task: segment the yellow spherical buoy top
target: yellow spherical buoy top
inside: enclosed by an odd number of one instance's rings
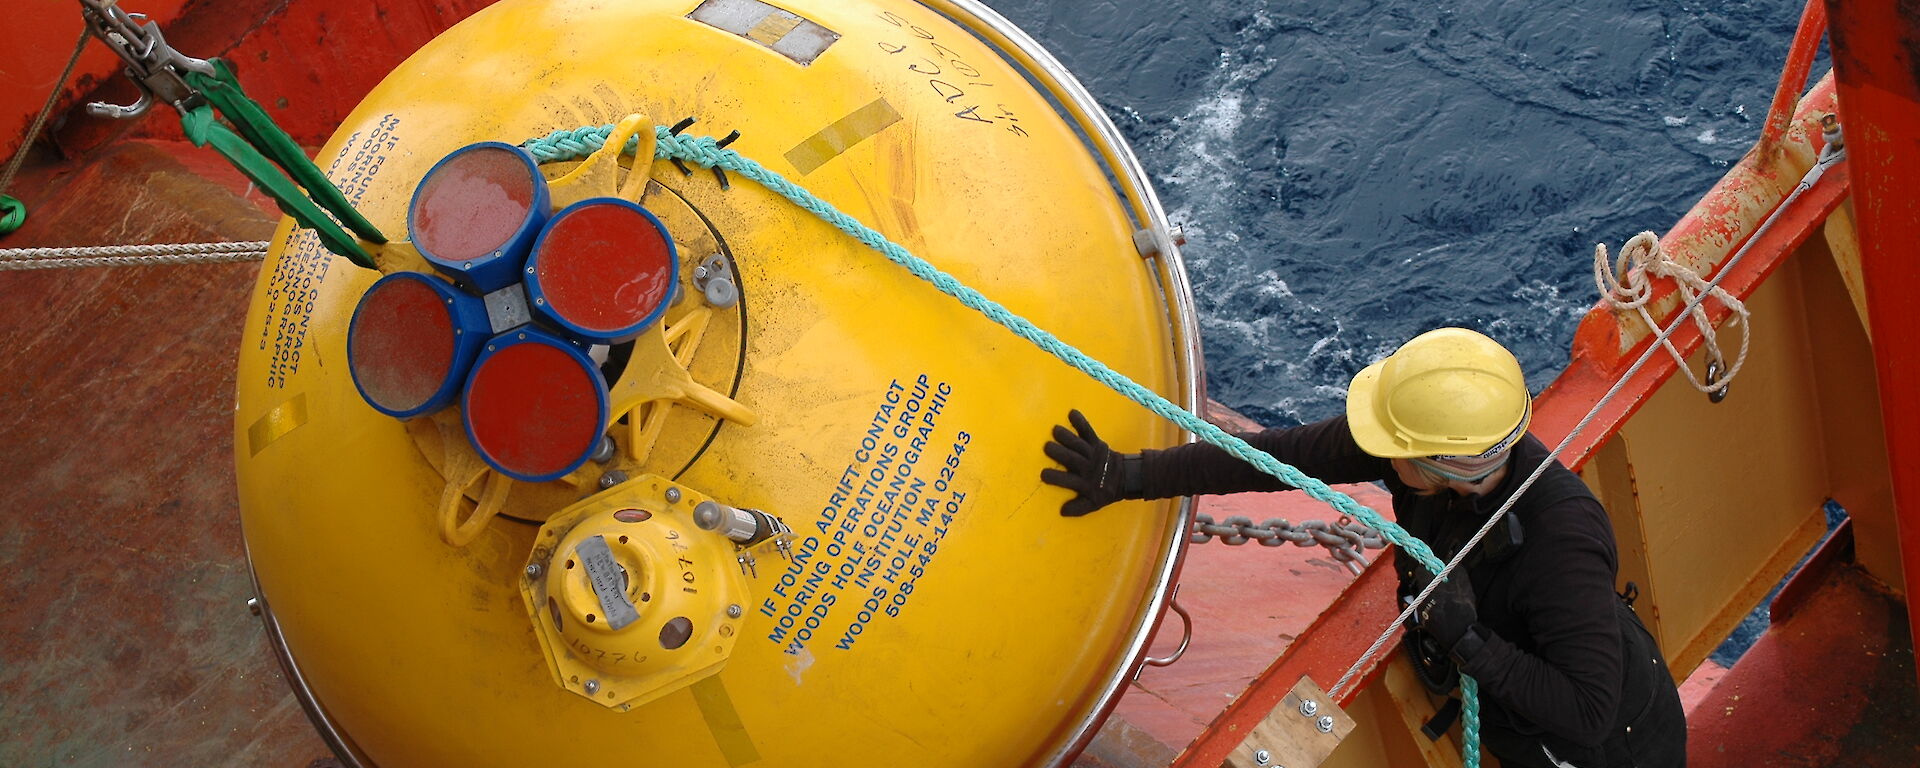
[[[325,726],[359,762],[381,766],[1010,766],[1054,763],[1084,742],[1142,659],[1185,537],[1178,501],[1130,502],[1089,518],[1062,518],[1063,491],[1038,482],[1048,428],[1077,407],[1125,451],[1180,443],[1176,429],[957,302],[777,193],[743,178],[652,159],[655,125],[713,137],[807,190],[1018,314],[1160,394],[1191,405],[1199,394],[1176,250],[1143,259],[1143,196],[1117,194],[1102,163],[1126,154],[1055,112],[1064,97],[1026,56],[1002,55],[960,3],[901,0],[507,0],[479,12],[418,51],[374,89],[317,156],[351,201],[397,242],[377,250],[383,270],[437,282],[401,315],[435,320],[355,358],[348,342],[356,308],[381,274],[351,267],[284,222],[253,297],[238,360],[235,441],[242,523],[264,610]],[[612,123],[638,137],[640,155],[540,161],[532,194],[512,198],[512,220],[455,233],[515,232],[513,242],[469,261],[527,265],[484,277],[440,272],[404,240],[410,200],[435,164],[464,147],[500,141],[506,158],[529,138]],[[353,365],[410,365],[431,384],[419,410],[372,407],[354,384]],[[580,263],[617,276],[641,263],[653,303],[596,337],[580,308],[621,310],[626,283],[581,276]],[[595,251],[566,252],[552,222],[596,204],[619,221],[592,230]],[[634,260],[622,232],[644,233],[659,258]]]

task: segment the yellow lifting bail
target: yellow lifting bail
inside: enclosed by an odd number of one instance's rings
[[[1064,753],[1123,684],[1145,641],[1183,532],[1175,501],[1129,503],[1096,518],[1061,519],[1057,492],[1038,483],[1045,431],[1071,406],[1087,411],[1122,446],[1171,445],[1176,430],[997,328],[768,190],[645,159],[583,172],[657,212],[682,253],[684,303],[669,310],[651,360],[607,383],[641,405],[613,432],[622,454],[549,483],[477,482],[449,489],[460,434],[439,416],[400,423],[365,406],[341,365],[347,319],[375,275],[348,269],[283,224],[251,304],[237,371],[236,459],[247,542],[269,614],[330,726],[378,766],[584,764],[607,754],[676,765],[1043,764]],[[416,53],[371,93],[319,155],[350,201],[397,240],[413,186],[435,160],[473,141],[517,141],[639,113],[660,124],[697,116],[697,131],[742,134],[733,146],[1156,392],[1194,402],[1190,328],[1163,294],[1164,262],[1141,259],[1128,209],[1089,150],[1015,66],[943,15],[906,0],[753,2],[515,0],[485,9]],[[688,525],[688,503],[767,510],[791,527],[791,559]],[[737,307],[704,304],[690,271],[717,254],[739,276]],[[670,605],[650,587],[693,573],[699,594]],[[663,665],[631,673],[598,653],[617,644]],[[603,622],[623,596],[634,612],[616,630]],[[554,182],[580,165],[543,167]],[[670,368],[674,381],[633,378]]]

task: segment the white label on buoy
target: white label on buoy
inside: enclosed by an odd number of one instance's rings
[[[594,536],[581,541],[575,549],[585,568],[592,586],[597,596],[610,629],[619,630],[637,620],[638,616],[636,608],[626,597],[626,574],[614,559],[603,536]]]

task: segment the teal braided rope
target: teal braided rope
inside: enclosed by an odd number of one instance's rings
[[[706,167],[719,167],[759,183],[883,255],[945,293],[1124,396],[1281,481],[1378,530],[1394,544],[1415,557],[1430,573],[1439,573],[1445,566],[1425,543],[1347,495],[1256,448],[1088,356],[964,284],[783,177],[735,151],[719,147],[713,137],[670,134],[665,126],[656,126],[656,159],[680,159]],[[522,144],[538,161],[549,162],[581,159],[604,145],[613,127],[608,125],[558,131]],[[1462,674],[1464,740],[1463,755],[1467,768],[1479,768],[1478,684]],[[637,137],[623,149],[629,153],[637,149]]]

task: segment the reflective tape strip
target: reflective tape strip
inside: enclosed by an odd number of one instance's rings
[[[248,441],[250,456],[256,456],[270,444],[307,422],[308,416],[306,396],[303,392],[278,405],[256,420],[248,429]]]
[[[757,0],[705,0],[686,16],[691,19],[740,36],[769,49],[803,66],[808,66],[840,38],[840,34],[794,13]]]
[[[706,677],[690,686],[690,690],[713,738],[730,766],[741,766],[759,761],[761,757],[718,674]]]
[[[785,10],[777,10],[768,14],[745,33],[746,37],[770,48],[774,47],[780,40],[806,20]]]
[[[853,146],[901,120],[901,115],[883,98],[879,98],[832,123],[786,152],[784,156],[803,175],[809,174]]]

